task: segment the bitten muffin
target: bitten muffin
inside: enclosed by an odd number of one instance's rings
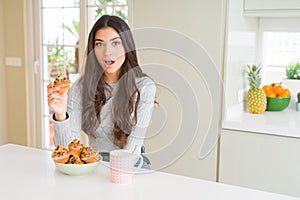
[[[92,147],[90,146],[86,147],[84,147],[82,151],[80,156],[82,160],[86,163],[91,163],[96,162],[100,160],[100,156],[98,151]]]
[[[79,156],[70,156],[69,160],[68,160],[67,164],[85,164],[80,158]]]
[[[74,139],[68,146],[70,154],[74,156],[80,156],[82,149],[83,151],[84,146],[80,140],[78,139]]]
[[[69,151],[64,147],[62,146],[57,146],[53,152],[52,155],[52,159],[53,157],[54,162],[60,163],[64,163],[68,162],[70,155]]]
[[[57,77],[54,81],[54,85],[55,87],[59,87],[60,88],[59,93],[61,94],[66,92],[70,87],[70,81],[65,77],[61,75]]]

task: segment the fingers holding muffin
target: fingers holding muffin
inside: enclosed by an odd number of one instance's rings
[[[58,93],[61,94],[65,93],[69,90],[70,86],[70,80],[69,80],[65,77],[62,75],[59,76],[55,79],[53,85],[54,83],[54,87],[59,87]]]
[[[47,86],[47,93],[50,94],[55,93],[62,94],[67,93],[68,89],[69,91],[70,85],[71,85],[70,80],[69,80],[65,77],[61,75],[57,77],[54,81],[54,82],[49,83]]]
[[[59,121],[64,120],[66,117],[67,103],[67,92],[70,87],[70,82],[66,77],[62,76],[58,76],[54,81],[54,82],[47,85],[47,99],[49,108],[55,113],[55,118]]]

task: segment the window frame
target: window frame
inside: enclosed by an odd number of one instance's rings
[[[264,59],[264,55],[263,44],[264,44],[263,37],[264,32],[300,32],[300,18],[298,17],[261,17],[259,18],[258,29],[257,51],[257,59],[258,63],[264,66],[262,74],[262,84],[268,84],[271,82],[278,82],[282,81],[278,79],[280,79],[279,75],[280,73],[283,79],[285,76],[285,68],[277,67],[273,67],[267,66],[267,65]],[[272,77],[278,77],[274,79]]]
[[[41,148],[50,148],[44,142],[48,140],[45,137],[45,129],[43,111],[43,102],[45,87],[44,89],[43,64],[42,48],[43,43],[42,39],[41,8],[41,0],[23,0],[24,4],[24,16],[25,32],[24,36],[25,46],[25,59],[26,91],[26,106],[27,114],[26,119],[27,131],[27,145],[32,147]],[[85,34],[80,35],[79,42],[79,67],[83,64],[84,55],[85,51],[88,34],[87,19],[87,0],[80,0],[79,5],[79,14],[80,22],[84,21],[84,23],[79,23],[80,32]],[[128,12],[128,23],[132,28],[132,10],[133,0],[127,0]]]

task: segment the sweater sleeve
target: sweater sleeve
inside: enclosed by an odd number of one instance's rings
[[[77,80],[72,86],[68,92],[68,98],[67,113],[68,117],[66,120],[62,121],[56,121],[53,114],[52,118],[54,126],[54,138],[53,138],[55,146],[59,145],[63,146],[67,148],[69,143],[75,139],[80,139],[81,127],[81,114],[82,110],[81,101],[81,95],[79,86]]]
[[[154,83],[150,78],[147,78],[141,82],[143,82],[141,89],[140,87],[140,101],[137,110],[137,123],[135,127],[133,127],[133,129],[130,135],[128,136],[127,141],[125,148],[126,149],[137,154],[141,154],[141,147],[143,146],[146,133],[148,127],[150,122],[154,105],[155,94],[156,92],[156,87]]]

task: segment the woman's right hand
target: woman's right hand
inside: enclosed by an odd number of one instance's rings
[[[48,104],[49,108],[53,110],[55,115],[55,119],[58,121],[61,121],[66,119],[67,105],[67,99],[68,97],[67,92],[60,94],[58,92],[60,88],[58,87],[54,87],[54,85],[55,84],[51,83],[47,85],[47,92]]]

